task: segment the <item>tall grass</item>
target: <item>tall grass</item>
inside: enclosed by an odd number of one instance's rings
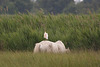
[[[47,31],[49,35],[49,40],[52,41],[62,40],[64,43],[66,47],[70,47],[72,49],[93,49],[97,50],[100,49],[100,14],[96,15],[97,14],[83,15],[74,15],[70,14],[66,15],[62,14],[57,15],[53,15],[49,14],[50,15],[45,15],[41,13],[36,15],[30,14],[25,14],[7,15],[1,15],[0,18],[0,49],[5,50],[33,50],[35,43],[39,42],[43,40],[43,35],[44,31]]]
[[[99,50],[98,52],[91,51],[87,52],[81,51],[79,52],[74,52],[67,54],[34,54],[30,52],[0,52],[0,67],[100,67],[100,54]]]

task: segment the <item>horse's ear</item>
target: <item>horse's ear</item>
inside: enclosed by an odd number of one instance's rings
[[[69,49],[69,48],[70,47],[66,48]]]

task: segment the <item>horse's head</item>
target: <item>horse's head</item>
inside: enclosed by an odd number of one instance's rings
[[[66,50],[65,48],[66,53],[69,53],[70,51],[69,46]]]

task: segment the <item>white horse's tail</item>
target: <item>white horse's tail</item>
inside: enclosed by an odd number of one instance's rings
[[[35,44],[34,53],[38,53],[40,50],[40,44],[38,43]]]

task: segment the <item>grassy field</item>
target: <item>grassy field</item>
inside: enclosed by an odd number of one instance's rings
[[[100,67],[100,51],[96,52],[92,51],[82,51],[76,52],[78,51],[72,51],[71,53],[65,54],[40,54],[42,53],[38,54],[34,54],[31,52],[0,52],[0,67]]]

